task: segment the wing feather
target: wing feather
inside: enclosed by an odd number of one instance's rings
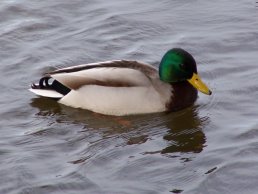
[[[95,85],[113,87],[127,87],[146,86],[151,84],[151,79],[158,78],[158,71],[152,66],[134,61],[126,61],[113,61],[97,63],[82,65],[60,69],[49,73],[47,75],[52,77],[67,87],[76,90],[86,85]]]
[[[65,68],[60,69],[47,73],[51,75],[61,73],[65,73],[78,72],[84,70],[96,68],[106,67],[107,68],[128,68],[138,70],[151,77],[152,76],[157,73],[157,69],[150,65],[140,62],[136,61],[122,60],[115,60],[111,61],[108,61],[96,63],[92,63],[79,65]]]

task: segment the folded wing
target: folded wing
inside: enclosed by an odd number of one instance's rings
[[[118,60],[116,61],[110,61],[98,63],[94,63],[82,65],[59,69],[55,71],[47,73],[39,82],[38,84],[33,84],[30,90],[36,94],[42,96],[54,98],[61,98],[67,94],[72,90],[77,90],[82,87],[89,85],[93,85],[111,87],[129,87],[146,86],[151,84],[151,79],[159,77],[158,76],[157,70],[152,66],[135,61]],[[52,83],[48,82],[53,78]]]

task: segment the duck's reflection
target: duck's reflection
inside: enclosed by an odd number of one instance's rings
[[[36,98],[32,100],[31,105],[39,109],[38,116],[50,116],[56,118],[56,122],[61,123],[67,122],[76,123],[84,127],[85,131],[93,130],[99,132],[103,138],[112,136],[118,138],[123,138],[127,145],[139,144],[143,144],[151,140],[153,136],[162,134],[166,147],[152,153],[170,154],[168,153],[198,153],[202,151],[205,146],[206,138],[202,130],[209,121],[209,118],[205,117],[200,118],[198,115],[198,106],[191,107],[179,112],[166,114],[164,113],[142,115],[123,117],[116,117],[101,115],[87,111],[68,107],[61,105],[54,101],[46,98]]]
[[[47,98],[41,97],[43,98],[33,98],[31,101],[30,105],[35,108],[38,108],[39,110],[39,112],[35,115],[44,116],[57,114],[61,114],[61,108],[59,104],[54,100]]]
[[[164,154],[166,153],[183,152],[189,152],[198,153],[202,151],[204,146],[205,146],[206,139],[205,135],[202,130],[205,125],[206,125],[209,119],[206,117],[201,118],[198,116],[196,107],[192,107],[185,110],[180,113],[177,114],[172,116],[171,119],[166,122],[166,125],[169,130],[166,135],[164,135],[163,139],[167,141],[169,145],[160,152]]]

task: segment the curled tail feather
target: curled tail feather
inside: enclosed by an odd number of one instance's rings
[[[52,80],[54,81],[51,83],[49,82],[51,78],[52,77],[46,76],[44,77],[43,77],[39,80],[38,84],[32,83],[30,91],[31,91],[36,94],[41,96],[53,98],[61,98],[67,94],[72,90],[62,84],[56,80]]]

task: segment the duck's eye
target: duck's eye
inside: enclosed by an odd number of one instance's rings
[[[182,64],[179,65],[181,69],[186,70],[186,65],[182,63]]]

